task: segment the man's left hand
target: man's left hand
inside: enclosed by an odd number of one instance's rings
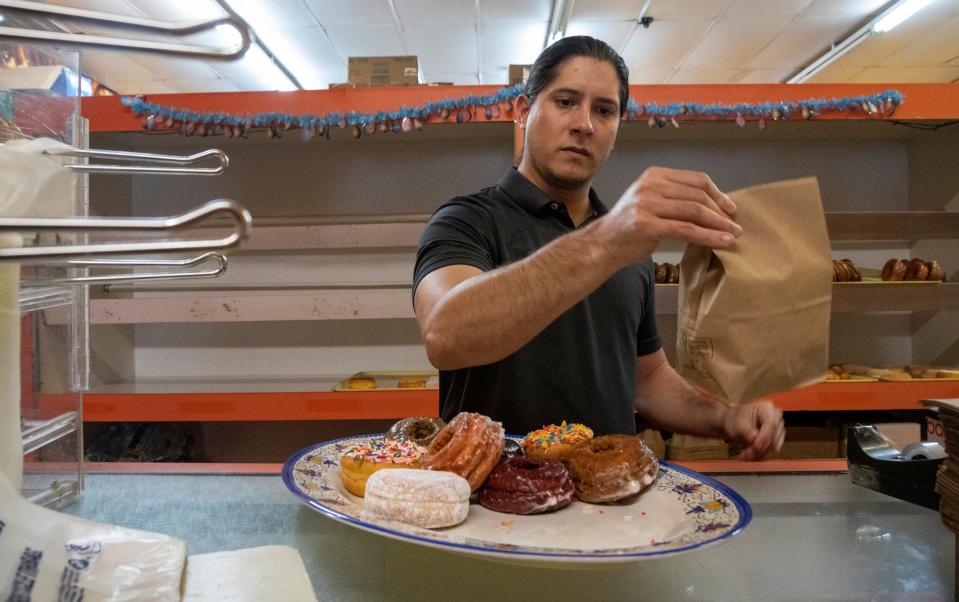
[[[723,424],[726,439],[743,447],[739,456],[740,460],[758,460],[771,453],[778,452],[782,447],[785,435],[785,429],[782,412],[771,401],[761,400],[741,405],[729,407],[724,417]]]

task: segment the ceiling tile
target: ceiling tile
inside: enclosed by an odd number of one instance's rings
[[[636,30],[621,53],[631,70],[651,68],[672,70],[688,54],[711,24],[711,20],[674,20],[657,22],[647,29],[641,27]]]
[[[248,91],[262,91],[295,89],[278,68],[272,64],[267,56],[257,47],[252,47],[242,58],[232,61],[209,63],[210,67],[219,75],[235,84],[239,90]]]
[[[672,84],[697,84],[701,83],[706,84],[729,83],[740,72],[736,69],[695,70],[679,69],[670,76],[667,83]]]
[[[816,16],[849,16],[864,19],[881,9],[884,5],[888,4],[888,0],[814,0],[803,13],[803,17]]]
[[[683,20],[690,19],[696,20],[703,19],[714,19],[721,16],[735,0],[653,0],[647,15],[653,17],[655,21],[679,19]]]
[[[482,71],[506,69],[510,64],[531,64],[536,58],[542,49],[547,27],[546,22],[511,23],[505,22],[496,22],[482,25]]]
[[[645,2],[644,0],[582,0],[574,3],[570,21],[577,20],[585,20],[589,21],[604,20],[635,21]]]
[[[175,92],[163,82],[157,81],[140,81],[138,82],[121,82],[114,84],[108,84],[113,90],[119,94],[125,95],[144,94],[166,94]]]
[[[394,0],[397,11],[401,21],[404,25],[410,23],[475,23],[475,9],[473,0]]]
[[[580,35],[592,36],[605,42],[617,50],[621,49],[634,25],[633,21],[586,21],[576,20],[569,23],[567,30],[567,35],[571,36]]]
[[[808,7],[812,0],[736,0],[725,14],[724,18],[741,19],[792,18]]]
[[[395,22],[387,0],[304,0],[307,6],[322,25],[365,25],[369,26],[392,25]]]
[[[630,69],[630,84],[661,84],[666,82],[674,70],[661,68],[643,68],[639,69]],[[636,98],[637,102],[641,102],[640,98]]]
[[[743,66],[767,46],[785,26],[788,20],[780,17],[780,19],[723,19],[718,21],[703,38],[699,44],[681,64],[682,68],[704,69],[721,68],[738,68]]]
[[[844,83],[848,81],[856,75],[865,70],[861,67],[840,67],[833,64],[810,79],[805,83]]]
[[[763,49],[747,64],[748,68],[757,69],[783,68],[793,66],[799,69],[824,53],[835,43],[841,42],[857,24],[858,18],[848,17],[814,17],[794,19]]]
[[[380,26],[345,25],[330,25],[325,28],[333,45],[344,58],[355,56],[378,56],[401,55],[405,54],[402,41],[394,25]]]
[[[507,85],[508,81],[508,69],[492,69],[484,68],[483,75],[483,84],[492,85]]]
[[[799,70],[799,65],[795,68],[777,69],[753,69],[745,70],[742,75],[738,78],[737,83],[776,83],[783,82]]]
[[[106,50],[97,50],[85,49],[80,52],[80,68],[81,72],[94,78],[112,88],[114,82],[146,81],[157,79],[155,75],[147,69],[126,57],[122,54]]]
[[[944,64],[959,56],[959,17],[955,17],[946,21],[909,46],[892,55],[882,62],[882,66],[930,66]]]
[[[513,22],[524,21],[548,21],[550,17],[551,0],[480,0],[480,18],[482,23],[493,21],[509,21]]]
[[[227,0],[230,7],[235,11],[257,31],[261,25],[272,28],[291,28],[311,26],[317,26],[317,20],[306,4],[301,0],[271,0],[267,3],[260,0]]]
[[[132,61],[140,65],[152,73],[159,80],[178,79],[211,79],[216,77],[215,73],[207,64],[200,60],[187,58],[177,58],[145,53],[130,53],[126,56]]]
[[[850,83],[941,83],[952,82],[959,78],[959,67],[950,66],[942,67],[874,67],[866,69],[849,79]]]
[[[261,38],[266,45],[297,78],[305,89],[317,89],[326,88],[329,83],[346,81],[346,65],[321,29],[317,27],[270,29],[260,27],[258,30]]]
[[[128,0],[132,5],[136,6],[143,15],[152,18],[173,21],[187,19],[207,19],[216,18],[227,13],[213,0],[164,0],[160,3],[156,0]]]
[[[47,3],[55,5],[103,12],[129,16],[144,16],[130,0],[51,0]]]
[[[168,87],[174,92],[179,93],[198,93],[221,92],[235,92],[239,90],[237,86],[228,80],[220,78],[215,79],[185,79],[163,80],[162,83]]]
[[[477,69],[477,59],[476,34],[474,25],[451,24],[440,27],[424,24],[412,24],[404,27],[410,52],[418,56],[420,65],[424,73],[429,77],[431,73],[475,73]]]

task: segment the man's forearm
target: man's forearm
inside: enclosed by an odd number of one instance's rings
[[[426,320],[424,332],[431,359],[440,369],[452,369],[495,362],[518,350],[562,314],[597,288],[620,267],[607,252],[604,241],[595,222],[589,226],[560,237],[527,258],[468,279],[449,291],[436,306]]]
[[[694,387],[684,379],[667,363],[664,363],[649,375],[645,375],[637,385],[636,410],[645,419],[657,427],[670,431],[704,437],[724,437],[723,421],[728,407],[720,398]]]

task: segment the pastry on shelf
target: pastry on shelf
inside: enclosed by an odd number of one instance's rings
[[[921,258],[914,258],[907,260],[893,258],[886,262],[882,270],[881,277],[883,281],[912,281],[941,282],[945,280],[945,274],[936,260],[928,261]]]
[[[378,388],[375,378],[368,376],[352,376],[347,381],[347,388],[354,390],[369,390]]]
[[[669,263],[655,263],[654,268],[655,284],[677,284],[679,281],[679,277],[680,271],[679,266]]]
[[[845,258],[840,260],[833,260],[833,282],[858,282],[862,281],[862,275],[850,259]]]

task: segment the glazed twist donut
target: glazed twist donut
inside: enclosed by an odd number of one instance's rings
[[[926,281],[930,273],[930,269],[926,262],[921,259],[916,258],[908,262],[904,280],[915,281]]]
[[[460,412],[434,438],[422,460],[423,468],[453,472],[467,479],[473,492],[479,488],[499,460],[504,448],[504,434],[501,423],[492,421],[489,417],[476,413]]]
[[[490,474],[480,494],[479,501],[485,507],[498,512],[526,515],[556,510],[564,507],[572,501],[574,486],[567,470],[560,462],[548,460],[538,460],[520,457],[512,457],[496,466]]]
[[[637,493],[652,483],[658,473],[659,467],[658,461],[652,451],[636,437],[627,435],[607,435],[593,438],[590,442],[576,449],[565,462],[573,480],[577,497],[583,502],[598,503],[616,501]]]

